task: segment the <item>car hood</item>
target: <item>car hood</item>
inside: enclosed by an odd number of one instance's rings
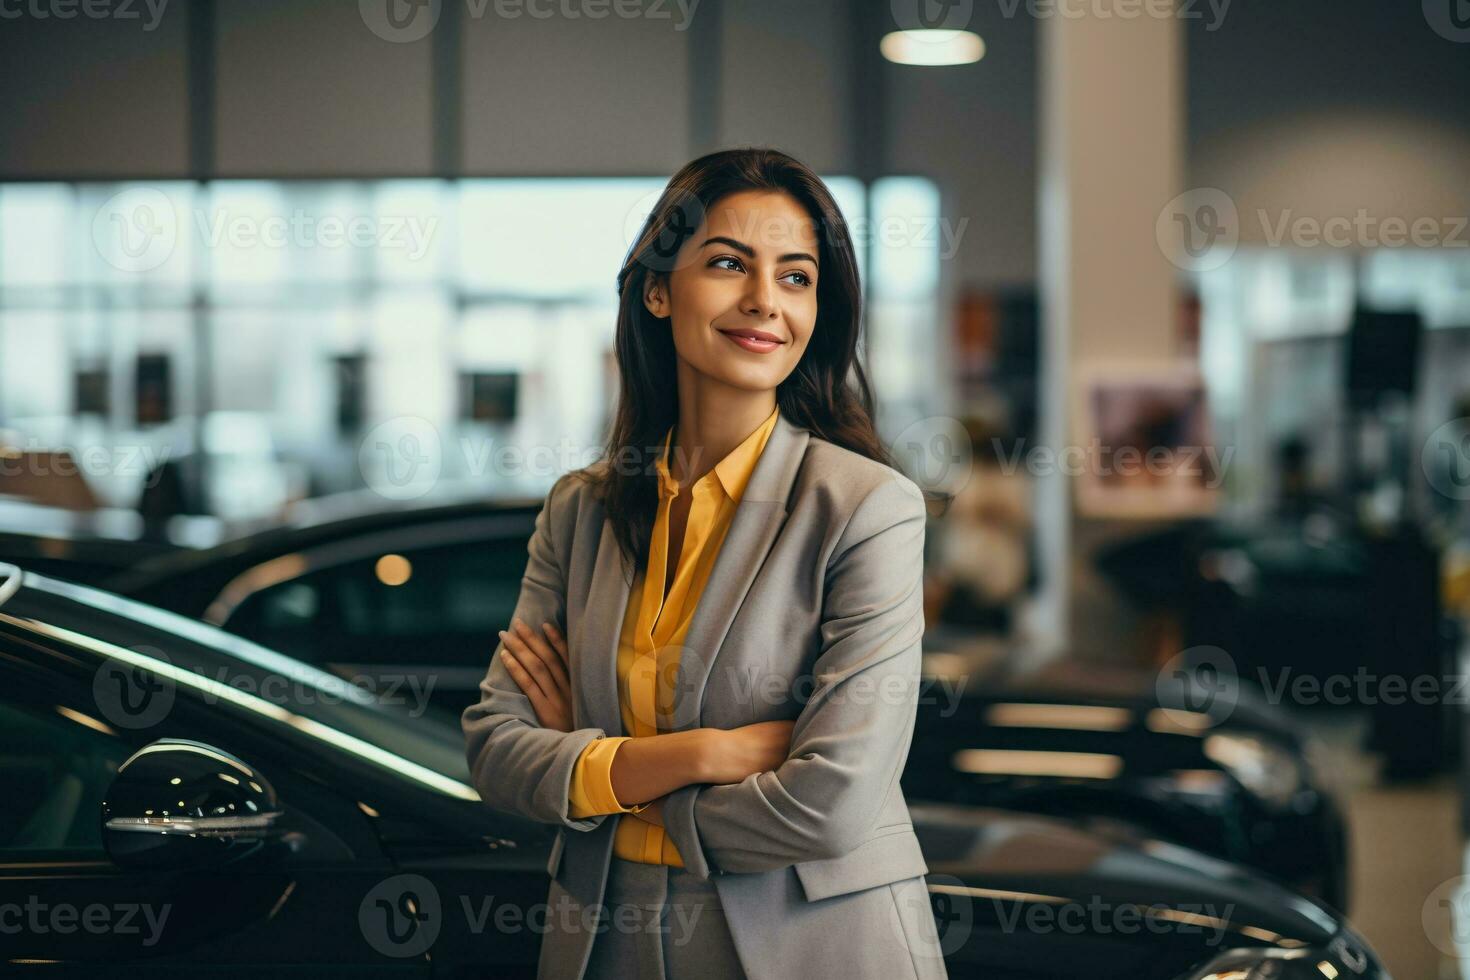
[[[1328,910],[1245,869],[1166,842],[1143,838],[1132,841],[1113,839],[1084,830],[1065,821],[986,808],[935,804],[911,804],[910,812],[930,870],[930,887],[950,877],[973,892],[968,897],[983,904],[1008,902],[1057,906],[1061,902],[1110,909],[1164,907],[1163,917],[1178,922],[1191,922],[1220,936],[1222,945],[1323,945],[1341,930],[1342,923]]]

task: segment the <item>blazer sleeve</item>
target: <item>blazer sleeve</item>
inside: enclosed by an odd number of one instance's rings
[[[915,723],[923,632],[922,571],[926,511],[919,487],[895,471],[864,497],[841,535],[826,570],[820,652],[813,666],[811,694],[794,724],[789,756],[776,770],[752,774],[737,784],[693,784],[671,793],[662,807],[662,819],[689,872],[703,879],[712,871],[757,872],[844,855],[866,840],[906,761]]]
[[[587,745],[607,734],[601,728],[582,728],[566,732],[541,727],[530,701],[510,676],[500,656],[504,643],[498,643],[479,687],[481,700],[464,711],[461,718],[471,779],[483,802],[492,808],[536,821],[584,831],[594,830],[607,816],[597,815],[579,819],[570,815],[570,783],[575,763]],[[555,537],[555,530],[570,528],[573,473],[559,477],[537,517],[528,550],[528,561],[514,615],[532,626],[548,620],[565,629],[565,563],[570,553]]]

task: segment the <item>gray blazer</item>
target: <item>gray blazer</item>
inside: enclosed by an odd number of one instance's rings
[[[746,973],[753,980],[889,980],[946,976],[922,876],[928,872],[899,784],[915,725],[923,620],[921,578],[926,513],[918,486],[897,471],[812,435],[780,416],[756,464],[691,623],[677,671],[674,717],[661,720],[661,729],[732,728],[766,720],[795,720],[790,755],[780,767],[729,785],[696,784],[672,793],[663,809],[665,824],[690,874],[713,880]],[[536,522],[516,615],[534,627],[547,619],[562,626],[568,641],[575,730],[544,730],[495,650],[480,698],[462,717],[472,780],[486,805],[560,827],[548,866],[552,878],[540,980],[581,980],[595,936],[619,814],[569,818],[569,778],[579,753],[594,738],[623,735],[616,679],[616,646],[630,590],[610,524],[587,483],[573,472],[556,481]]]

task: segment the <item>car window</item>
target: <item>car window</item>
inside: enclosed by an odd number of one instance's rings
[[[228,630],[267,646],[312,662],[390,663],[425,662],[464,664],[486,663],[498,630],[508,627],[517,602],[527,557],[527,541],[519,538],[496,541],[470,541],[435,547],[389,552],[312,571],[249,596],[224,625]]]
[[[0,788],[6,804],[0,807],[0,859],[21,858],[41,852],[81,852],[89,856],[103,854],[100,827],[100,809],[108,787],[131,750],[103,721],[70,708],[33,701],[21,702],[6,694],[0,694]]]

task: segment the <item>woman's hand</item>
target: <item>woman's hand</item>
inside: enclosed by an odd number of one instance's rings
[[[795,721],[767,721],[726,730],[712,728],[702,729],[708,741],[702,755],[703,781],[718,784],[739,783],[751,774],[775,770],[788,758]]]
[[[511,677],[530,700],[537,718],[543,728],[570,732],[573,726],[567,649],[565,639],[552,623],[542,623],[544,637],[518,619],[513,619],[511,631],[500,631],[499,635],[505,646],[502,659]]]

